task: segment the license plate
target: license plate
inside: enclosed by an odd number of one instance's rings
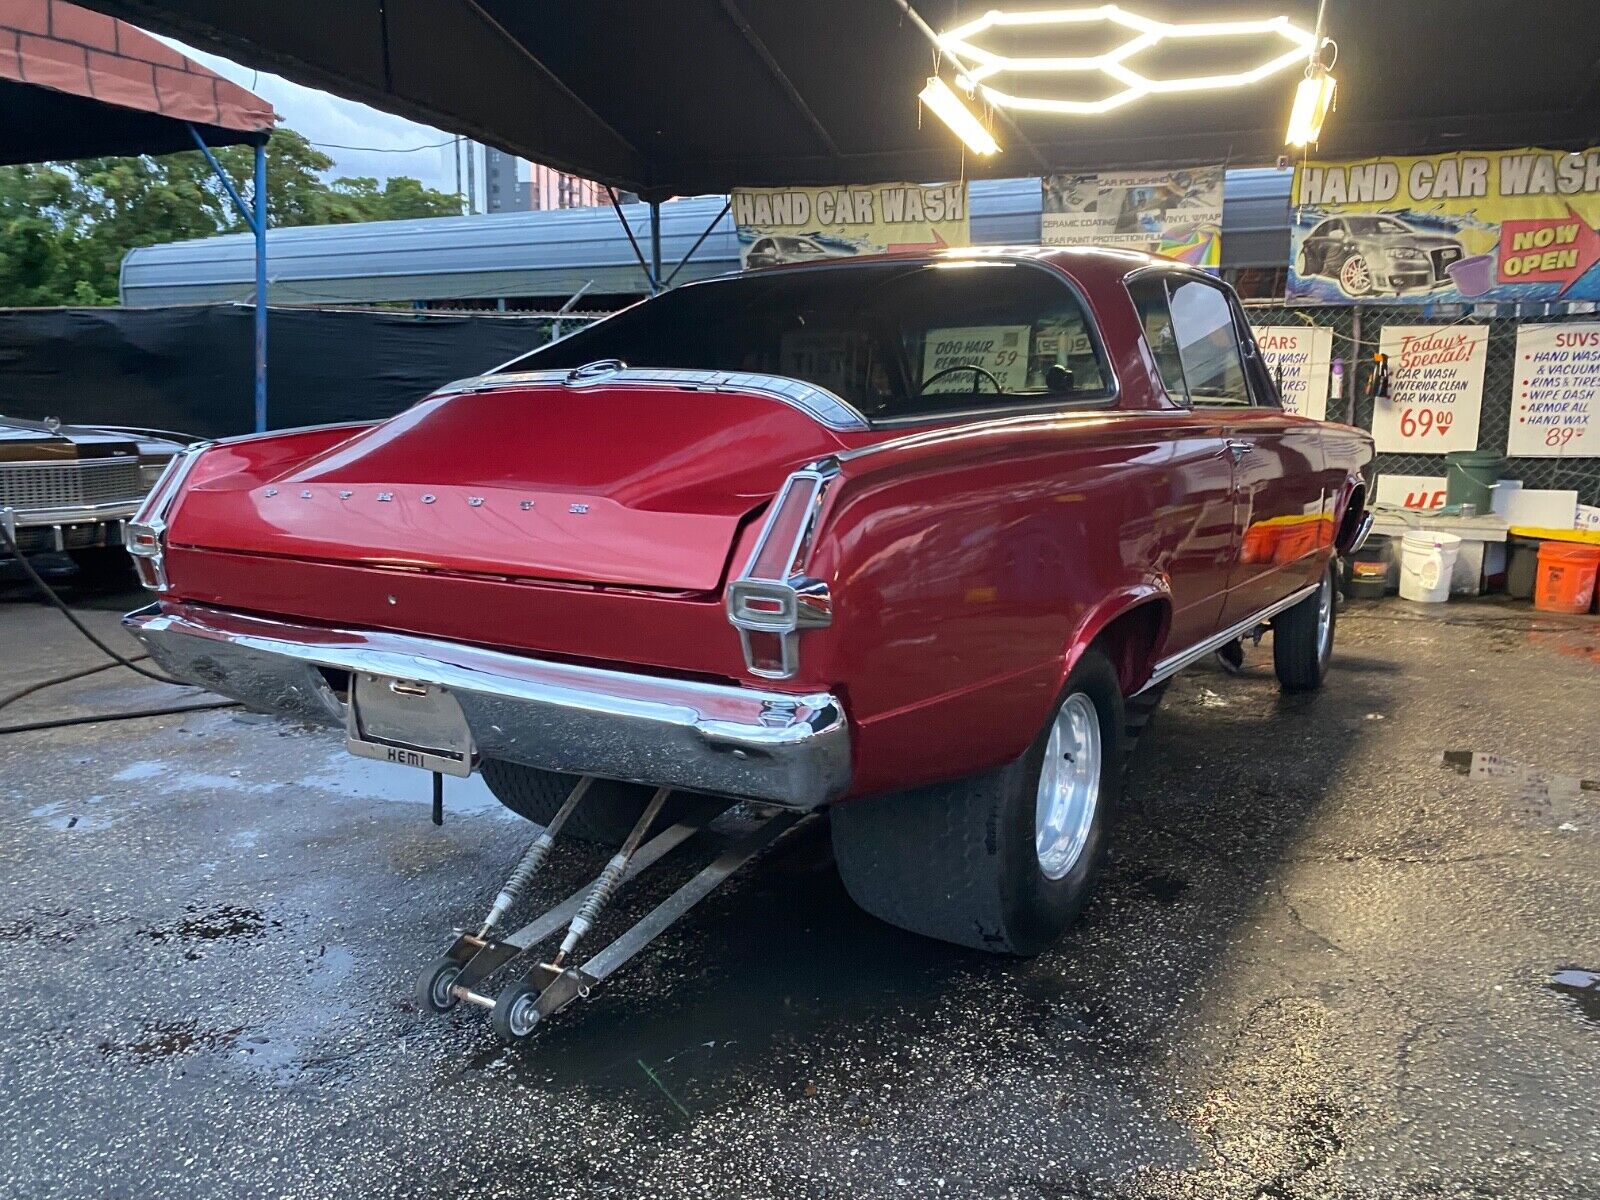
[[[471,733],[459,704],[447,690],[436,685],[357,672],[352,674],[347,719],[346,749],[354,755],[464,778],[471,774],[477,757]]]

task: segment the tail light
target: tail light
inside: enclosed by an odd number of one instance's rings
[[[742,575],[730,584],[727,595],[728,620],[739,630],[747,668],[757,677],[777,679],[791,678],[799,668],[799,635],[806,630],[829,626],[832,620],[832,600],[827,584],[803,573],[826,492],[838,472],[837,462],[826,460],[791,475],[775,499]]]
[[[164,564],[166,522],[186,477],[201,453],[216,443],[210,442],[193,443],[174,456],[126,528],[124,541],[128,552],[133,556],[137,573],[144,587],[159,592],[167,591],[168,585]]]

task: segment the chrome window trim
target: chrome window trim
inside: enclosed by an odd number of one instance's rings
[[[1161,415],[1160,410],[1123,409],[1112,406],[1097,406],[1093,408],[1047,408],[1036,412],[1031,410],[1019,414],[1003,413],[989,420],[968,422],[956,425],[936,425],[911,432],[899,437],[838,452],[831,458],[840,463],[850,463],[887,451],[916,447],[926,442],[941,441],[955,433],[979,435],[989,432],[1036,427],[1041,430],[1052,429],[1056,420],[1065,418],[1102,419],[1113,416],[1131,419]]]
[[[382,422],[378,419],[331,422],[221,437],[194,443],[191,449],[195,446],[209,447],[219,445],[233,445],[288,436],[298,434],[345,428],[366,428]]]
[[[762,373],[683,368],[626,368],[574,378],[572,368],[555,368],[482,375],[450,383],[433,394],[433,398],[535,384],[554,384],[573,389],[615,384],[670,388],[676,390],[753,393],[785,404],[812,417],[827,428],[841,432],[864,432],[871,428],[866,418],[838,395],[815,384],[793,378]]]

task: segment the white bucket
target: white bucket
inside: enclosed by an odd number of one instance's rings
[[[1443,602],[1448,598],[1454,565],[1463,539],[1453,534],[1413,530],[1402,537],[1399,594],[1405,599],[1429,603]]]

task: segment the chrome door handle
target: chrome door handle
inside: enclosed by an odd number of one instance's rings
[[[1247,454],[1251,453],[1255,448],[1254,443],[1248,440],[1240,439],[1227,439],[1225,443],[1235,462],[1239,461]]]

